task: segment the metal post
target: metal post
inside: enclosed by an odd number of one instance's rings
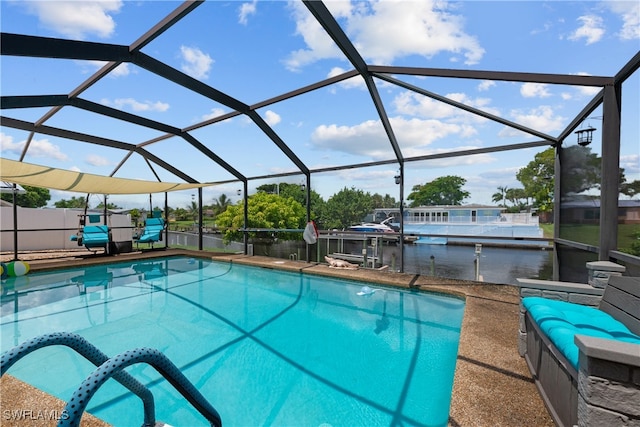
[[[362,253],[363,259],[363,268],[367,268],[367,250],[366,245],[367,240],[365,238],[363,245]]]
[[[480,244],[475,244],[475,279],[476,281],[480,281],[480,257],[482,249],[482,245]]]
[[[399,172],[400,180],[399,188],[400,194],[399,209],[400,215],[400,230],[399,243],[401,248],[400,253],[400,272],[404,272],[404,165],[401,161],[399,165],[400,173]]]
[[[561,215],[560,216],[561,204],[561,182],[562,168],[560,152],[562,149],[561,141],[555,148],[554,175],[554,193],[553,214],[554,236],[553,267],[552,276],[552,280],[556,281],[560,280],[558,246],[554,240],[560,236],[560,229],[561,225],[560,221]]]
[[[165,192],[165,203],[164,208],[165,218],[165,231],[166,235],[165,242],[165,248],[168,248],[169,237],[168,233],[169,229],[168,225],[169,223],[169,217],[168,194],[169,193]]]
[[[107,231],[108,229],[109,231],[107,217],[108,219],[108,211],[107,207],[108,203],[108,197],[105,193],[104,198],[104,207],[103,211],[104,217],[104,225],[107,226]],[[105,248],[105,252],[108,254],[112,253],[111,252],[111,244],[112,246],[111,238],[108,238],[108,240],[107,244]],[[110,236],[112,232],[108,231],[108,236]]]
[[[307,224],[311,219],[311,205],[310,207],[311,201],[311,178],[310,173],[306,175],[306,220]],[[306,246],[306,258],[307,262],[311,262],[311,248],[308,243]],[[319,246],[319,242],[315,244]]]
[[[202,187],[199,187],[198,190],[198,250],[202,251],[203,249],[203,223],[202,225],[203,220],[202,203]]]
[[[621,105],[621,84],[604,86],[603,109],[602,152],[601,175],[600,210],[599,260],[609,260],[609,252],[617,249],[618,220],[619,176],[620,140]]]
[[[244,180],[244,237],[244,254],[248,256],[248,233],[246,230],[248,226],[248,182]]]
[[[13,198],[13,213],[14,233],[13,237],[14,249],[14,261],[18,260],[18,232],[17,209],[17,185],[13,183],[13,192],[12,190]]]

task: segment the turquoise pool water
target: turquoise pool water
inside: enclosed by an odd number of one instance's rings
[[[376,292],[360,296],[364,283],[339,280],[314,275],[184,258],[163,259],[30,275],[2,282],[3,315],[0,319],[2,352],[30,338],[49,332],[65,331],[78,333],[110,356],[138,347],[159,348],[176,364],[220,413],[224,426],[443,426],[447,424],[464,302],[460,299],[433,294],[415,293],[367,284]],[[51,347],[36,351],[13,366],[8,372],[66,401],[95,367],[66,347]],[[206,425],[206,421],[151,367],[140,363],[126,370],[151,389],[155,397],[157,420],[176,426]],[[141,401],[111,379],[96,393],[87,410],[117,426],[141,425],[143,413]]]

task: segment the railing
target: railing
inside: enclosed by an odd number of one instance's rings
[[[0,376],[4,375],[9,368],[24,356],[40,348],[55,345],[64,345],[74,350],[98,367],[95,371],[86,378],[67,403],[63,412],[66,416],[59,418],[58,427],[79,426],[81,418],[91,398],[108,379],[113,378],[142,399],[144,408],[144,420],[143,427],[155,427],[155,407],[152,393],[148,389],[129,374],[123,371],[124,368],[137,363],[146,363],[152,366],[209,421],[212,426],[221,427],[222,423],[218,412],[208,403],[204,397],[170,360],[156,349],[144,348],[139,348],[122,353],[110,359],[97,348],[80,336],[72,333],[58,332],[34,338],[10,350],[0,358]]]
[[[405,217],[404,224],[431,224],[436,225],[443,224],[490,224],[513,225],[539,225],[539,217],[526,213],[504,213],[499,216],[473,216],[469,215],[459,216],[451,215],[439,218],[434,218],[415,216],[410,214]]]

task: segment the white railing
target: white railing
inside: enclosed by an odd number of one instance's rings
[[[429,218],[419,217],[409,214],[405,219],[405,223],[420,224],[487,224],[520,225],[539,225],[539,217],[526,213],[506,213],[499,216],[481,216],[473,217],[469,215],[463,216],[449,216],[430,221]]]

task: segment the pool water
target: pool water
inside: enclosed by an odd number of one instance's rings
[[[160,349],[183,372],[218,411],[225,426],[447,426],[464,301],[454,297],[397,290],[364,283],[228,263],[181,258],[163,258],[158,260],[35,274],[3,281],[3,315],[0,319],[2,353],[34,336],[57,331],[76,332],[110,356],[141,346]],[[36,351],[16,363],[8,372],[66,401],[82,381],[96,368],[66,347],[50,347]],[[152,367],[141,363],[126,370],[150,388],[156,400],[156,420],[173,425],[206,425],[206,421]],[[143,414],[141,401],[112,379],[94,395],[87,411],[117,426],[141,425]],[[373,291],[363,294],[365,284]],[[57,287],[57,293],[45,289]]]

